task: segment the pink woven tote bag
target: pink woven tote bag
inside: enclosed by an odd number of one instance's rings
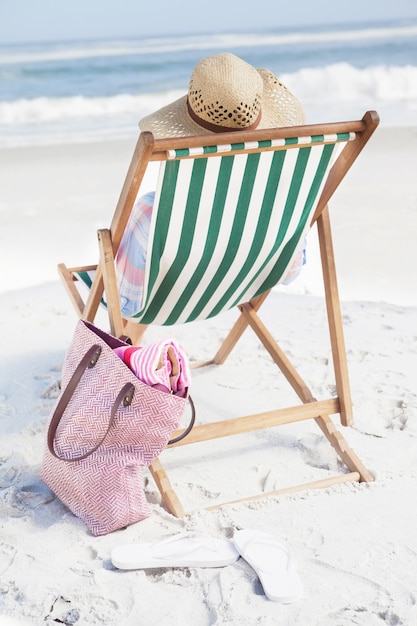
[[[81,319],[77,325],[73,340],[65,358],[62,375],[62,392],[49,423],[48,435],[41,467],[41,478],[64,504],[87,525],[93,535],[101,535],[126,526],[149,516],[150,512],[143,488],[142,467],[150,465],[166,446],[172,434],[178,427],[185,410],[187,398],[165,392],[141,382],[113,350],[126,344]]]

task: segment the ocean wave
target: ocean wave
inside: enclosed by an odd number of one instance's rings
[[[89,97],[81,96],[23,99],[0,102],[0,147],[93,141],[102,139],[131,137],[138,129],[138,120],[151,112],[184,95],[185,90],[173,90],[141,94],[121,94],[105,97]],[[417,126],[417,66],[398,67],[394,66],[375,66],[360,70],[344,62],[319,68],[307,68],[281,76],[282,80],[303,104],[308,122],[318,122],[346,119],[358,119],[366,110],[377,109],[383,123],[390,126],[409,125]]]
[[[365,105],[376,106],[384,102],[417,103],[417,66],[396,67],[392,66],[376,66],[363,69],[359,69],[345,63],[339,63],[320,68],[306,68],[290,74],[282,74],[281,79],[299,98],[306,105],[328,106],[332,102],[357,101]],[[109,97],[90,97],[78,96],[58,98],[48,98],[44,97],[0,102],[0,126],[63,121],[80,118],[105,117],[134,114],[140,117],[184,95],[183,91],[175,90],[156,93],[136,94],[120,94]]]
[[[356,68],[346,63],[339,63],[320,68],[303,69],[291,74],[282,76],[282,80],[289,85],[302,102],[318,102],[355,100],[379,103],[386,101],[411,102],[417,102],[417,66],[410,65],[402,67],[384,65],[374,66],[363,69]]]
[[[31,99],[21,99],[10,102],[0,102],[0,125],[19,124],[27,124],[63,121],[71,119],[95,117],[103,117],[134,113],[147,110],[151,111],[184,94],[180,92],[167,92],[162,94],[152,94],[138,95],[120,94],[116,96],[89,98],[82,96],[77,96],[61,98],[48,98],[44,97]]]
[[[405,38],[417,36],[417,24],[404,26],[385,26],[313,32],[298,31],[282,33],[227,33],[198,36],[188,36],[160,38],[143,38],[139,40],[98,42],[92,43],[73,42],[54,46],[50,44],[49,50],[44,47],[40,49],[35,46],[29,47],[25,50],[19,49],[7,48],[0,52],[0,65],[25,64],[31,64],[55,61],[62,61],[123,56],[130,56],[204,50],[246,48],[339,42],[370,41],[380,39]]]

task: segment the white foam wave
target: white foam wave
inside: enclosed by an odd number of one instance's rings
[[[115,96],[90,98],[80,96],[61,98],[45,98],[23,99],[10,102],[0,102],[0,146],[18,145],[30,141],[31,143],[81,140],[89,137],[106,136],[126,136],[135,129],[140,118],[183,95],[183,91],[173,90],[164,92],[135,95],[131,94],[120,94]],[[281,76],[282,80],[299,98],[305,108],[308,120],[312,122],[357,118],[369,109],[376,109],[386,125],[417,125],[417,66],[396,67],[392,66],[375,66],[360,70],[344,62],[319,68],[307,68]]]
[[[413,102],[417,100],[417,66],[396,67],[390,66],[376,66],[363,69],[359,69],[345,63],[339,63],[320,68],[305,68],[291,74],[283,74],[281,78],[299,98],[304,104],[315,103],[324,106],[327,102],[350,101],[364,101],[381,103],[385,101],[408,101]],[[30,124],[36,122],[52,122],[60,120],[88,117],[110,116],[126,113],[139,113],[143,115],[183,95],[182,91],[177,90],[155,94],[143,94],[139,95],[121,94],[110,97],[99,97],[91,98],[80,96],[61,98],[39,98],[0,102],[0,124]]]
[[[380,65],[361,69],[352,66],[346,63],[339,63],[320,68],[312,68],[302,69],[295,73],[282,76],[283,81],[291,85],[292,89],[303,103],[314,102],[320,102],[324,105],[328,101],[374,101],[378,103],[397,101],[401,102],[408,101],[413,102],[417,100],[417,66],[410,66],[401,67]]]
[[[149,109],[149,112],[170,101],[180,97],[184,93],[172,91],[161,94],[149,94],[137,96],[126,94],[122,94],[111,97],[103,97],[89,98],[82,96],[77,96],[62,98],[48,98],[44,97],[31,99],[22,99],[10,102],[0,102],[0,125],[19,124],[27,124],[62,121],[93,117],[103,117],[141,112]]]
[[[117,41],[96,43],[93,47],[90,43],[86,46],[70,44],[66,48],[61,44],[58,48],[47,50],[29,50],[25,52],[9,50],[0,54],[0,64],[39,63],[49,61],[57,61],[94,58],[167,53],[196,50],[226,49],[290,45],[308,43],[353,41],[413,37],[417,35],[417,25],[391,27],[380,27],[361,29],[339,30],[320,32],[264,33],[227,33],[197,37],[163,38],[142,39],[138,41],[122,42]]]

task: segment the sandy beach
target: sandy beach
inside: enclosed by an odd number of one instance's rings
[[[161,506],[159,493],[146,470],[146,492],[152,515],[125,530],[94,538],[38,478],[48,419],[58,396],[61,368],[77,319],[56,274],[56,263],[78,264],[97,260],[96,229],[109,224],[136,140],[0,150],[1,277],[0,282],[0,423],[0,625],[51,626],[56,623],[84,626],[222,626],[228,624],[247,626],[414,626],[417,622],[416,443],[417,431],[417,301],[416,278],[417,188],[413,177],[417,167],[417,128],[387,128],[382,123],[330,204],[354,409],[355,425],[342,431],[349,443],[375,477],[375,483],[347,484],[205,511],[204,506],[327,476],[339,468],[336,456],[314,424],[300,424],[219,441],[204,449],[198,445],[164,451],[162,459],[189,515],[176,520]],[[267,600],[254,570],[242,559],[224,568],[117,571],[110,562],[111,549],[123,543],[158,541],[181,532],[227,539],[241,528],[258,529],[272,534],[292,548],[304,587],[302,600],[286,605]],[[289,287],[276,289],[262,309],[262,317],[301,370],[318,397],[328,395],[333,383],[323,367],[331,356],[325,325],[315,234],[309,236],[307,264],[298,280]],[[292,395],[250,330],[223,366],[194,374],[192,388],[198,420],[240,415],[285,404]],[[236,316],[231,312],[212,321],[168,329],[150,328],[145,341],[171,334],[182,343],[191,361],[211,357]]]

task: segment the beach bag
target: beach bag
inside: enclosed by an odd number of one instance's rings
[[[105,534],[148,517],[150,512],[143,488],[142,468],[151,464],[167,445],[173,432],[178,428],[189,398],[187,384],[189,372],[186,356],[175,340],[169,339],[140,348],[134,348],[99,329],[89,322],[79,320],[72,341],[65,357],[62,374],[62,391],[49,422],[46,445],[41,466],[41,478],[67,507],[88,526],[93,535]],[[151,381],[147,384],[139,379],[122,358],[129,348],[137,351],[144,350],[144,367]],[[167,380],[176,384],[176,391],[169,390],[161,382],[163,376],[155,376],[155,360],[159,362],[160,370]],[[194,410],[192,419],[181,437],[190,432],[194,419]]]

